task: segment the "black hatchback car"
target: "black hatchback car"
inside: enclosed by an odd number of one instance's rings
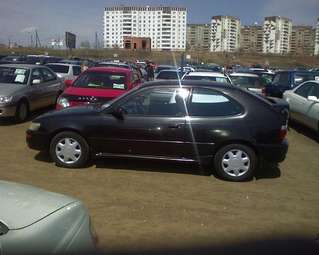
[[[120,157],[170,160],[194,162],[206,165],[210,164],[222,178],[232,181],[242,181],[252,178],[259,162],[262,158],[272,162],[280,162],[284,160],[288,149],[288,144],[285,138],[287,125],[287,111],[284,106],[267,100],[241,89],[223,84],[200,81],[182,81],[182,85],[177,81],[159,81],[145,84],[135,88],[128,93],[103,106],[90,106],[69,108],[59,111],[45,114],[35,119],[27,131],[26,138],[30,148],[38,150],[49,150],[52,158],[58,166],[70,168],[84,167],[91,156],[100,157]]]

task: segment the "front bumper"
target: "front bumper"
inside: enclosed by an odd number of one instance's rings
[[[46,133],[38,131],[34,131],[28,130],[26,132],[26,142],[29,148],[34,150],[43,151],[49,150],[50,142],[50,136]]]
[[[269,145],[267,144],[259,145],[257,146],[258,154],[266,161],[277,163],[281,162],[285,160],[289,145],[287,139],[286,139],[280,144],[273,144]]]
[[[16,110],[16,106],[10,105],[12,106],[0,106],[0,117],[11,117],[15,116]]]

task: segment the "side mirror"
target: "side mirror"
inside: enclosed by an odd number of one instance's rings
[[[73,80],[65,80],[64,83],[66,87],[71,87],[73,83]]]
[[[39,79],[33,79],[32,81],[32,85],[36,85],[41,83],[41,80]]]
[[[315,96],[308,96],[308,100],[311,101],[315,102],[319,102],[319,98],[318,98]]]
[[[111,113],[115,118],[122,120],[124,119],[124,115],[127,113],[122,107],[118,107],[114,109],[113,110]]]

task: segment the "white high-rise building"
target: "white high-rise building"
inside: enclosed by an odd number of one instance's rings
[[[263,53],[268,54],[268,53],[273,54],[286,54],[290,52],[291,46],[292,26],[292,22],[290,19],[278,16],[273,16],[271,17],[265,17],[264,24],[263,48]]]
[[[240,43],[240,28],[241,30],[240,20],[237,18],[229,16],[213,16],[211,22],[211,44],[210,48],[211,52],[233,52],[239,49]]]
[[[315,36],[315,50],[314,54],[317,55],[319,55],[319,19],[318,17],[317,22]]]
[[[187,8],[170,7],[151,7],[147,6],[145,7],[109,7],[104,9],[104,47],[107,48],[116,48],[114,47],[124,48],[124,44],[123,40],[125,36],[138,37],[147,37],[151,38],[151,43],[152,49],[163,50],[186,50],[186,32]]]

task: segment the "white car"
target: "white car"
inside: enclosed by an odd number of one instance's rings
[[[76,199],[64,195],[46,191],[27,185],[4,181],[0,181],[0,255],[21,254],[29,255],[38,254],[90,254],[96,252],[96,246],[97,238],[90,219],[88,212],[83,203]]]
[[[80,65],[76,65],[64,63],[52,63],[45,65],[48,67],[57,74],[57,76],[63,80],[73,80],[79,76],[81,72],[81,67]]]
[[[231,80],[233,85],[243,88],[258,94],[262,94],[264,87],[262,83],[262,81],[259,75],[251,73],[243,73],[240,72],[236,73],[231,73],[229,76]]]
[[[198,72],[194,71],[196,72],[191,72],[187,74],[184,75],[182,79],[185,80],[196,80],[211,81],[225,83],[231,84],[231,81],[228,75],[222,73],[216,72]]]

